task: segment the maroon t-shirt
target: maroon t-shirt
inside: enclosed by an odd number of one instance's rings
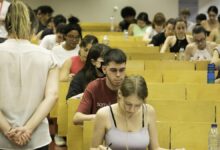
[[[117,102],[117,91],[113,91],[107,87],[106,82],[106,78],[99,78],[89,83],[87,87],[84,92],[82,99],[80,103],[77,111],[86,114],[94,114],[98,111],[97,110],[105,106],[113,104]]]

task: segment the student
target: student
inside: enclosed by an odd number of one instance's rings
[[[176,35],[167,37],[160,51],[161,53],[165,53],[167,51],[165,50],[170,50],[170,52],[177,53],[179,52],[180,48],[186,49],[184,48],[189,44],[187,43],[191,43],[191,37],[188,35],[186,35],[186,27],[187,27],[186,23],[183,19],[179,18],[177,18],[175,22],[174,31],[175,29],[175,34]]]
[[[104,54],[110,49],[109,47],[103,44],[94,44],[89,51],[88,56],[85,63],[84,67],[76,74],[70,84],[68,93],[66,99],[70,99],[69,98],[78,94],[83,93],[86,87],[89,83],[97,78],[100,78],[104,76],[103,72],[101,70],[102,65],[103,61]]]
[[[78,108],[73,120],[74,124],[82,124],[84,120],[85,121],[87,120],[91,120],[95,118],[95,114],[99,108],[115,103],[116,103],[117,95],[117,91],[120,87],[122,82],[123,82],[125,76],[126,62],[126,56],[124,52],[118,49],[110,49],[104,56],[104,61],[102,69],[106,76],[107,77],[97,79],[89,83],[84,92],[84,94]]]
[[[0,80],[0,145],[0,149],[39,150],[47,150],[51,140],[47,118],[48,115],[55,103],[58,97],[58,69],[56,61],[52,53],[41,47],[31,44],[29,41],[34,32],[34,28],[37,24],[33,11],[28,8],[21,0],[13,0],[8,10],[6,17],[6,28],[9,34],[9,38],[5,42],[0,45],[0,73],[1,71]]]
[[[148,27],[146,30],[146,32],[143,38],[144,41],[149,41],[153,38],[152,37],[159,33],[163,32],[164,30],[166,19],[163,13],[159,12],[155,14],[153,19],[152,26]]]
[[[216,43],[212,42],[210,42],[206,41],[206,31],[202,26],[198,25],[193,30],[193,43],[188,44],[185,50],[185,60],[206,60],[211,61],[213,59],[218,59],[219,57],[219,52],[214,50],[218,45]],[[212,58],[215,57],[217,58]]]
[[[183,19],[187,24],[187,31],[188,33],[192,33],[192,29],[194,28],[195,24],[189,20],[189,19],[191,15],[190,10],[187,8],[185,8],[180,11],[180,16],[179,17]]]
[[[128,29],[129,25],[133,23],[136,23],[136,18],[135,20],[136,13],[135,9],[133,7],[128,6],[124,7],[121,11],[121,16],[123,19],[119,24],[119,31],[129,30]]]
[[[174,35],[174,31],[175,19],[171,18],[166,22],[165,29],[165,31],[157,34],[158,35],[153,36],[153,37],[150,43],[148,44],[153,44],[153,46],[162,46],[164,43],[167,37],[170,36]]]
[[[74,56],[70,58],[65,61],[61,68],[60,75],[60,81],[67,81],[72,80],[75,75],[76,74],[82,69],[86,61],[88,53],[89,53],[91,46],[98,43],[98,38],[92,35],[86,35],[82,40],[79,45],[80,47],[79,54],[78,56]]]
[[[79,54],[79,44],[82,38],[81,27],[77,24],[69,23],[69,24],[65,26],[64,32],[64,36],[65,42],[59,45],[54,47],[52,50],[52,51],[55,55],[57,57],[59,66],[61,67],[65,61],[66,60],[71,57],[74,56],[78,56]]]
[[[150,150],[165,150],[161,148],[159,146],[156,124],[156,116],[154,108],[150,105],[145,103],[145,101],[148,95],[148,91],[146,83],[142,76],[130,76],[125,78],[119,90],[118,89],[117,103],[99,109],[96,115],[92,142],[92,148],[89,150],[127,150],[146,150],[147,148]]]
[[[148,14],[145,12],[141,12],[137,17],[137,23],[135,24],[130,24],[129,28],[128,29],[128,34],[134,36],[141,36],[143,37],[146,31],[147,27],[149,27],[151,24],[150,20],[149,22]]]
[[[215,6],[210,6],[208,9],[207,14],[208,12],[208,20],[205,20],[201,22],[201,25],[206,29],[207,33],[208,37],[209,35],[210,34],[212,30],[217,29],[218,29],[219,25],[217,18],[218,12],[218,8]]]
[[[211,31],[209,38],[209,40],[218,43],[216,44],[220,44],[220,24],[219,27]],[[220,23],[220,16],[219,14],[218,19],[219,25]]]

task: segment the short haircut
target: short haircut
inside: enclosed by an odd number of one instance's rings
[[[67,20],[66,19],[63,15],[59,14],[55,16],[53,20],[55,27],[59,26],[57,25],[61,23],[66,24]]]
[[[114,62],[118,64],[126,63],[127,59],[126,55],[125,54],[122,50],[114,48],[111,49],[107,52],[104,54],[104,60],[103,65],[107,65],[111,62]]]
[[[52,7],[45,5],[41,6],[40,5],[37,9],[37,14],[39,12],[41,14],[51,14],[55,11],[52,9]]]
[[[205,14],[201,13],[196,16],[196,20],[199,21],[207,20],[207,18]]]
[[[80,26],[81,25],[75,24],[71,24],[71,23],[67,25],[66,26],[64,31],[64,35],[67,35],[70,31],[74,30],[78,31],[78,32],[80,36],[81,39],[82,37],[82,30]]]
[[[197,25],[193,28],[192,33],[192,34],[196,34],[203,33],[206,35],[207,31],[206,32],[205,28],[200,25]]]
[[[153,25],[151,26],[155,27],[155,25],[162,26],[164,26],[166,21],[166,19],[163,13],[159,12],[155,14],[153,20]]]
[[[65,30],[66,24],[61,23],[57,25],[56,29],[56,33],[59,33],[64,34],[65,32]]]
[[[191,14],[189,9],[187,8],[185,8],[180,11],[180,15],[185,15],[190,16]]]
[[[137,20],[141,20],[143,21],[148,25],[152,23],[149,21],[149,19],[148,14],[146,12],[142,12],[138,14],[140,15],[137,16]]]
[[[169,24],[175,25],[175,19],[173,18],[171,18],[166,21],[166,26]]]
[[[130,6],[127,6],[125,7],[121,10],[121,14],[122,18],[133,16],[135,17],[136,16],[136,12],[134,8]]]

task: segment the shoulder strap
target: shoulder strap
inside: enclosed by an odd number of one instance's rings
[[[117,126],[114,115],[112,109],[111,105],[109,106],[110,108],[110,110],[114,124],[117,129]]]

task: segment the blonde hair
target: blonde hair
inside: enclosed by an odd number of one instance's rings
[[[27,5],[23,2],[20,0],[12,0],[11,6],[10,4],[6,17],[5,22],[5,24],[6,28],[9,34],[9,36],[12,36],[13,38],[20,39],[30,39],[31,36],[33,32],[32,27],[31,19],[30,14],[31,9],[29,9]]]

